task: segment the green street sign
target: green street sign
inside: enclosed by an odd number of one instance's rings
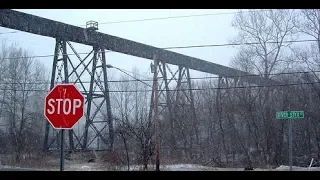
[[[279,111],[281,112],[277,112],[276,115],[276,119],[293,119],[304,118],[304,111]]]

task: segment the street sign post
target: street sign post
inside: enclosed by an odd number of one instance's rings
[[[50,123],[55,129],[60,129],[61,131],[60,166],[60,171],[63,171],[64,167],[64,129],[72,129],[75,124],[83,117],[84,113],[84,97],[74,84],[59,84],[54,87],[48,94],[45,99],[45,103],[44,114],[47,119]]]
[[[289,134],[288,132],[289,140],[289,159],[290,171],[292,171],[292,155],[293,157],[292,148],[292,119],[299,119],[304,118],[304,111],[278,111],[280,112],[276,112],[276,119],[288,119],[288,128]]]

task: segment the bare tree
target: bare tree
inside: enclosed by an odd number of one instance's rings
[[[296,23],[302,36],[305,36],[316,41],[308,44],[303,44],[299,46],[298,45],[291,49],[293,53],[292,58],[306,67],[301,69],[305,70],[306,68],[311,73],[306,73],[301,76],[302,82],[312,83],[308,86],[301,87],[302,94],[304,94],[304,101],[306,105],[307,114],[309,115],[309,120],[311,124],[306,124],[304,128],[306,136],[308,142],[309,152],[313,149],[311,143],[315,144],[317,148],[318,155],[320,155],[320,144],[318,143],[320,138],[319,129],[320,123],[316,120],[319,115],[316,110],[319,105],[320,95],[320,85],[316,82],[320,82],[319,74],[320,64],[320,9],[306,9],[300,11],[300,20]],[[310,99],[317,99],[317,101],[313,101]]]
[[[18,162],[21,160],[21,155],[27,148],[31,148],[29,142],[32,140],[39,141],[39,138],[35,138],[35,136],[41,137],[38,134],[41,129],[41,125],[34,129],[32,128],[42,124],[39,120],[43,120],[41,108],[34,106],[36,102],[44,98],[44,86],[38,83],[40,79],[44,83],[44,67],[34,59],[30,58],[31,54],[16,45],[12,45],[9,47],[3,44],[2,55],[7,55],[2,57],[4,60],[4,75],[1,80],[5,86],[6,93],[3,97],[2,104],[7,116],[6,120],[9,125],[10,140],[9,142],[15,153],[15,161]]]
[[[278,72],[284,67],[280,65],[289,63],[288,58],[287,49],[285,48],[292,44],[284,42],[294,39],[297,33],[296,22],[297,14],[295,10],[269,10],[265,11],[255,10],[247,14],[241,11],[236,15],[232,25],[240,32],[234,40],[239,43],[248,44],[247,46],[242,46],[239,53],[248,58],[248,61],[252,63],[249,67],[252,68],[252,65],[255,67],[253,71],[258,73],[266,79],[271,78],[270,74],[274,72]],[[264,134],[263,139],[264,139],[262,151],[265,162],[269,164],[273,162],[272,156],[274,149],[274,145],[272,140],[274,137],[274,123],[272,119],[271,108],[270,110],[271,104],[270,98],[271,88],[264,88],[263,93],[263,98],[260,98],[263,112],[261,112],[263,121],[259,126],[263,127]],[[258,44],[251,44],[256,43]]]
[[[132,82],[128,82],[128,77],[126,75],[121,78],[124,82],[118,84],[117,90],[125,91],[114,96],[115,103],[114,107],[116,107],[115,116],[118,116],[117,121],[117,127],[121,133],[121,137],[127,139],[123,141],[126,147],[130,143],[128,140],[134,140],[133,146],[140,150],[139,151],[140,157],[145,170],[148,168],[149,161],[153,154],[154,145],[153,140],[154,129],[152,119],[150,120],[148,117],[149,104],[150,96],[148,92],[143,92],[147,87],[147,86],[138,81]],[[133,86],[135,92],[130,92]],[[136,79],[141,78],[135,74]],[[137,70],[134,70],[137,75],[138,74]]]
[[[315,40],[315,42],[311,42],[310,44],[302,46],[295,46],[293,49],[293,55],[292,59],[295,59],[296,61],[304,63],[309,70],[313,71],[313,73],[319,82],[320,79],[318,77],[318,73],[314,72],[315,71],[319,70],[320,66],[320,10],[316,9],[308,9],[306,10],[301,10],[301,18],[298,24],[297,25],[301,34]]]
[[[234,27],[239,31],[239,34],[235,37],[234,41],[243,44],[248,44],[240,48],[239,54],[246,55],[250,60],[255,68],[254,67],[254,71],[268,78],[270,73],[275,72],[281,63],[287,63],[287,56],[285,47],[287,47],[293,43],[287,43],[287,42],[296,38],[296,35],[298,31],[296,25],[296,20],[298,16],[297,12],[294,10],[270,10],[266,11],[254,10],[247,14],[241,11],[236,15],[232,25]],[[258,44],[251,44],[256,43]]]

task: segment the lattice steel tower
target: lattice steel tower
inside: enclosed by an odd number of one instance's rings
[[[82,59],[70,42],[63,39],[56,38],[56,42],[52,70],[50,90],[55,84],[62,83],[75,83],[85,97],[85,115],[81,121],[77,124],[73,130],[68,130],[68,141],[66,148],[70,150],[106,149],[111,150],[113,149],[114,134],[109,92],[106,62],[105,48],[99,45],[93,46],[91,51]],[[46,123],[44,144],[45,150],[55,149],[59,149],[59,132],[52,128],[48,122]],[[89,33],[94,33],[98,28],[98,23],[90,20],[86,25],[86,31]],[[74,55],[78,58],[76,60],[72,60],[70,55]],[[71,49],[72,54],[68,54],[68,49]],[[91,138],[90,134],[94,134]]]

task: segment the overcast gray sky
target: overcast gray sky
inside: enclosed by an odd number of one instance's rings
[[[93,20],[99,22],[99,32],[108,34],[128,39],[158,47],[187,46],[191,45],[218,44],[228,43],[228,40],[236,35],[235,29],[231,27],[231,22],[234,16],[233,12],[237,12],[236,9],[229,10],[225,9],[204,9],[198,10],[194,9],[190,10],[158,9],[146,10],[148,9],[127,9],[123,10],[109,9],[97,9],[93,10],[85,9],[74,9],[70,10],[64,9],[42,9],[30,10],[24,9],[19,11],[70,24],[85,27],[86,21]],[[16,42],[22,47],[33,52],[34,55],[53,55],[55,39],[18,31],[19,33],[5,34],[1,34],[0,36],[8,40],[8,42]],[[181,49],[171,50],[173,51],[212,62],[228,66],[230,59],[236,54],[236,49],[229,46],[227,47],[215,47],[197,48]],[[133,67],[138,67],[141,73],[147,72],[150,64],[150,60],[143,59],[112,52],[107,54],[107,63],[123,69],[131,71]],[[121,23],[103,24],[101,23],[109,22],[162,17],[201,14],[207,14],[213,13],[218,15],[208,16],[199,16],[195,17],[149,21]],[[76,44],[75,47],[78,53],[89,52],[92,48],[87,46]],[[52,61],[53,57],[47,57],[43,58],[38,58],[50,69],[52,65]],[[10,29],[0,27],[0,33],[14,31]],[[205,76],[201,73],[192,73],[193,76]],[[220,13],[231,13],[229,14],[218,14]]]

